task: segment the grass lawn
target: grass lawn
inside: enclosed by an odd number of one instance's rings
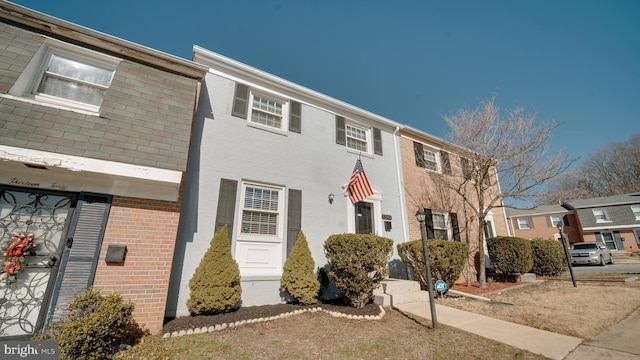
[[[165,339],[156,336],[146,338],[144,342],[118,355],[117,359],[391,359],[545,359],[543,357],[446,326],[440,326],[438,331],[433,331],[427,322],[411,319],[389,308],[382,320],[352,320],[334,317],[322,312],[302,314],[267,322],[244,325],[237,328],[202,334]]]

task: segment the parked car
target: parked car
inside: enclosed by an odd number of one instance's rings
[[[613,264],[614,260],[612,253],[607,246],[601,243],[593,242],[582,242],[573,244],[571,250],[572,264],[598,264],[602,266],[606,263]]]

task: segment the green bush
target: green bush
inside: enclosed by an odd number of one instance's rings
[[[386,238],[368,234],[336,234],[331,236],[324,242],[324,250],[330,266],[329,274],[333,279],[338,289],[342,294],[349,305],[353,307],[360,308],[373,300],[373,290],[378,287],[381,280],[388,275],[388,264],[393,248],[393,240]]]
[[[568,269],[566,258],[562,244],[558,240],[540,239],[531,239],[530,244],[532,249],[533,263],[532,271],[537,275],[544,276],[558,276],[564,271]]]
[[[129,301],[125,303],[119,294],[113,293],[107,296],[102,296],[99,291],[89,289],[74,300],[68,307],[69,313],[62,324],[55,326],[58,342],[62,355],[71,359],[110,359],[119,349],[120,344],[134,345],[144,335],[149,332],[139,327],[132,315],[135,305]]]
[[[191,293],[186,305],[193,315],[207,315],[228,312],[233,309],[241,298],[240,273],[238,263],[232,258],[227,229],[226,225],[216,233],[211,241],[210,246],[201,261],[189,283]]]
[[[496,272],[506,275],[511,274],[521,274],[529,272],[533,265],[532,249],[529,240],[515,237],[496,237],[487,239],[487,248],[491,262]]]
[[[447,289],[451,288],[459,277],[464,268],[468,254],[468,245],[460,242],[441,240],[427,240],[432,281],[443,280],[447,285]],[[416,240],[396,245],[401,260],[412,270],[414,280],[418,280],[423,290],[428,289],[424,259],[422,241]]]
[[[306,238],[301,230],[298,235],[297,240],[293,247],[289,256],[284,265],[283,272],[280,282],[281,291],[288,293],[297,303],[304,304],[316,304],[318,293],[320,287],[320,283],[314,273],[315,264],[306,239]]]

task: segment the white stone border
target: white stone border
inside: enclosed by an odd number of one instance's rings
[[[195,334],[209,333],[226,329],[235,328],[246,324],[250,324],[271,321],[278,319],[286,318],[294,315],[298,315],[307,312],[315,312],[322,311],[334,317],[338,317],[356,320],[381,320],[386,313],[383,307],[379,306],[380,310],[380,314],[376,316],[368,315],[349,315],[336,311],[331,311],[318,307],[306,309],[300,309],[290,312],[268,317],[263,317],[255,319],[238,321],[231,323],[225,323],[212,326],[171,332],[163,334],[162,338],[172,338]]]

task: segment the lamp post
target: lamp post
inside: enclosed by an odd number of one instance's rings
[[[431,275],[430,264],[428,254],[428,250],[426,238],[426,223],[425,225],[426,216],[425,211],[421,209],[416,212],[416,217],[420,224],[424,260],[426,269],[427,283],[429,298],[431,314],[432,322],[432,326],[434,330],[438,330],[437,323],[437,318],[436,314],[434,297],[433,292],[433,284]]]
[[[563,225],[558,223],[557,227],[560,235],[560,239],[563,245],[564,250],[570,273],[574,288],[575,287],[577,287],[572,267],[571,257],[563,234]]]

